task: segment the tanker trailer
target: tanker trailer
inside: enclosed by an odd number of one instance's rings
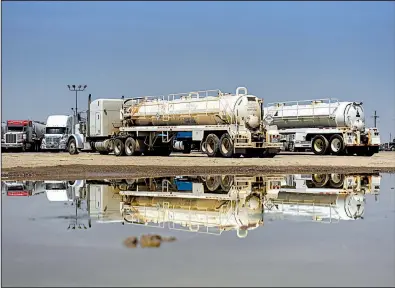
[[[131,196],[125,197],[121,205],[121,211],[125,223],[134,224],[146,225],[163,228],[166,222],[169,229],[220,235],[224,231],[236,230],[238,237],[243,238],[247,236],[249,230],[255,229],[263,224],[262,219],[262,206],[260,198],[255,195],[250,195],[246,200],[245,205],[239,205],[239,200],[231,200],[224,197],[218,197],[218,199],[182,198],[135,196]]]
[[[23,151],[39,151],[43,137],[44,137],[46,125],[42,122],[29,120],[8,120],[6,130],[2,139],[2,150],[5,151],[13,149],[17,149]]]
[[[322,155],[326,154],[339,155],[344,154],[349,155],[353,154],[371,156],[379,151],[380,141],[380,136],[377,128],[366,128],[364,111],[361,103],[353,102],[340,102],[335,99],[319,99],[313,100],[294,101],[279,103],[270,103],[264,110],[265,117],[272,119],[272,124],[277,126],[284,142],[284,148],[288,151],[304,151],[310,149],[317,155]]]
[[[246,88],[238,87],[235,94],[223,93],[219,90],[212,90],[175,94],[158,97],[144,97],[125,99],[120,110],[121,125],[114,139],[113,149],[116,156],[146,155],[169,155],[172,150],[175,138],[179,132],[191,132],[188,140],[183,140],[185,146],[195,145],[201,147],[202,151],[210,157],[222,156],[229,157],[244,155],[251,156],[274,157],[280,150],[282,145],[279,141],[279,135],[277,127],[268,125],[262,118],[262,100],[253,95],[249,95]]]
[[[264,196],[264,219],[278,219],[291,218],[292,220],[303,219],[307,219],[317,221],[330,222],[342,220],[350,220],[363,219],[365,203],[365,195],[358,193],[326,194],[310,193],[296,193],[285,189],[277,193],[271,193]]]

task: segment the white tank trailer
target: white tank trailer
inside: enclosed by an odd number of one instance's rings
[[[326,154],[339,155],[343,154],[354,155],[352,154],[371,156],[379,151],[380,141],[379,129],[375,128],[366,128],[365,123],[365,117],[362,103],[352,102],[340,102],[336,99],[319,99],[315,100],[308,100],[277,103],[270,103],[264,109],[264,113],[267,120],[278,127],[286,151],[304,151],[310,148],[315,154],[322,155]]]
[[[184,138],[182,147],[199,146],[209,157],[230,157],[243,155],[269,157],[274,157],[280,150],[282,145],[279,141],[279,134],[277,128],[269,125],[262,118],[262,100],[255,96],[248,94],[247,89],[243,87],[238,87],[235,94],[223,93],[219,90],[212,90],[173,94],[157,97],[142,97],[126,99],[101,99],[89,102],[88,132],[85,141],[71,140],[69,154],[75,154],[83,147],[82,142],[89,142],[91,147],[101,153],[108,153],[113,151],[116,156],[153,155],[167,156],[172,152],[173,148],[182,146],[176,140],[179,132],[190,132],[189,138]],[[113,118],[118,107],[117,119]]]
[[[30,120],[8,120],[7,123],[6,130],[2,138],[2,151],[4,152],[10,150],[31,151],[39,151],[41,144],[42,139],[44,138],[46,124],[42,122]]]

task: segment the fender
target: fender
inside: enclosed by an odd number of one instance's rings
[[[83,135],[81,134],[73,134],[69,136],[67,144],[71,139],[75,139],[77,148],[79,149],[83,149],[84,148],[84,144],[85,140]]]

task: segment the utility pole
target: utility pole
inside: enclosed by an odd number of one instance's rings
[[[376,112],[377,112],[375,109],[374,114],[374,116],[372,116],[374,119],[374,128],[377,128],[377,120],[379,117]]]
[[[78,118],[78,101],[78,92],[83,91],[87,88],[87,85],[67,85],[68,89],[71,91],[75,91],[75,114],[77,120]]]

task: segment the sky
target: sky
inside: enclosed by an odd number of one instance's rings
[[[93,99],[160,95],[198,90],[217,89],[233,93],[238,86],[246,86],[249,93],[264,99],[265,103],[331,97],[346,101],[363,101],[368,126],[373,126],[373,114],[376,109],[379,116],[378,123],[383,142],[395,137],[395,2],[373,2],[137,2],[2,2],[2,121],[9,119],[30,119],[44,121],[50,114],[72,114],[71,108],[75,106],[75,94],[67,89],[67,84],[85,84],[89,87],[78,96],[78,109],[87,109],[87,97],[90,92]]]

